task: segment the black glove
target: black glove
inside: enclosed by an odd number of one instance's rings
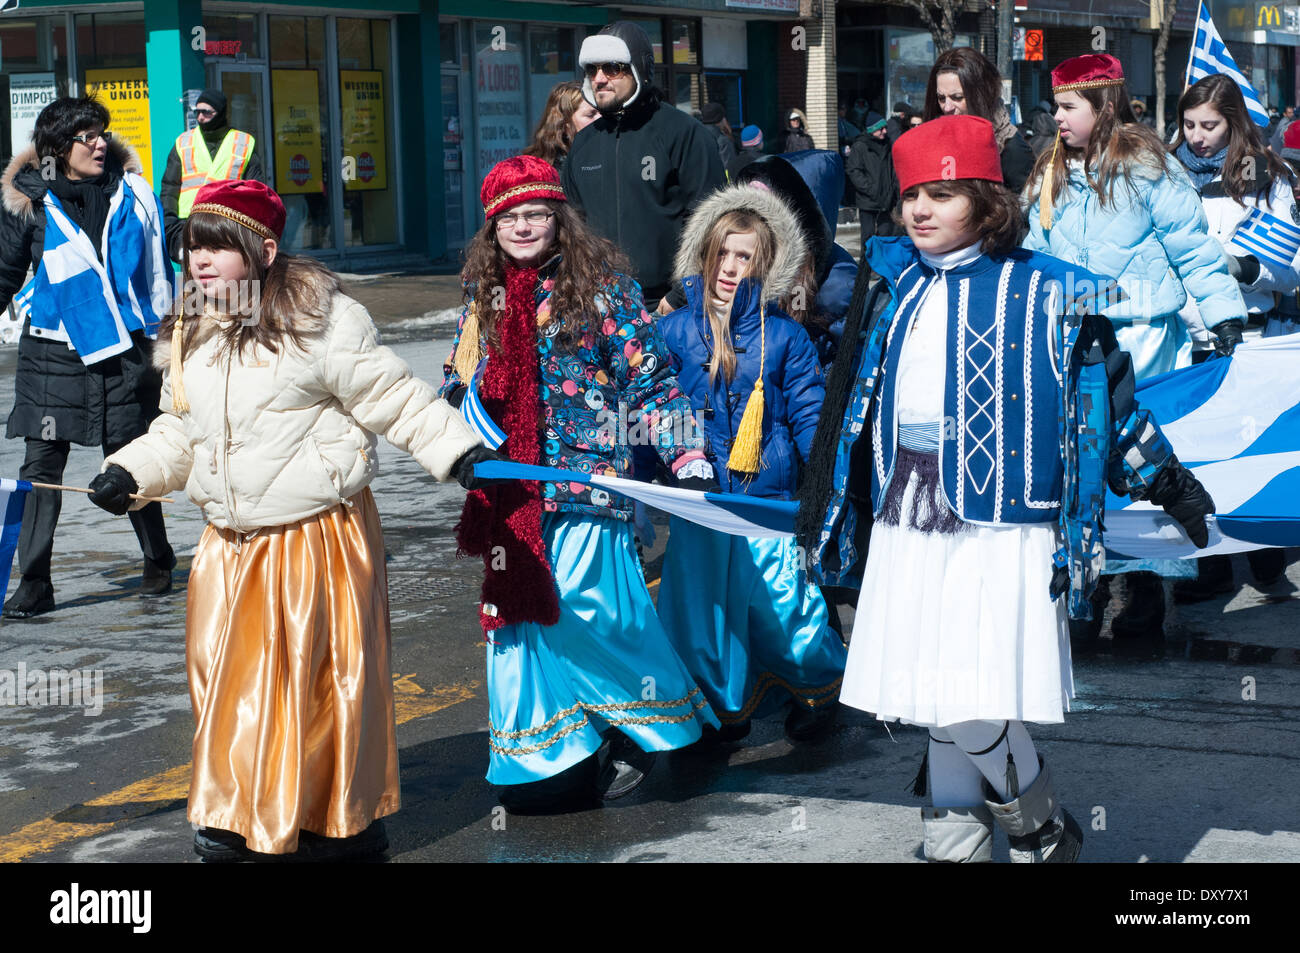
[[[489,479],[477,477],[474,473],[475,464],[488,461],[510,461],[509,457],[489,447],[479,445],[469,450],[459,458],[451,468],[451,475],[465,490],[474,490],[511,481],[507,479]]]
[[[721,491],[720,485],[715,476],[707,477],[692,476],[680,479],[676,483],[677,487],[690,490],[696,490],[708,493],[716,493]]]
[[[1260,263],[1254,255],[1236,256],[1229,254],[1227,257],[1229,274],[1232,278],[1241,284],[1248,285],[1254,284],[1258,279],[1260,271]]]
[[[1215,504],[1203,485],[1174,456],[1168,462],[1155,478],[1146,498],[1162,508],[1181,525],[1197,549],[1207,547],[1209,536],[1204,517],[1215,514]]]
[[[106,470],[95,477],[90,484],[91,493],[89,497],[92,503],[115,515],[125,515],[132,504],[130,495],[138,492],[138,484],[128,471],[117,465],[110,465]]]
[[[1239,319],[1229,319],[1215,326],[1212,331],[1216,336],[1215,351],[1221,356],[1227,357],[1232,355],[1236,348],[1243,340],[1244,323]]]
[[[466,394],[468,389],[465,384],[456,384],[447,394],[445,399],[455,408],[459,410]]]

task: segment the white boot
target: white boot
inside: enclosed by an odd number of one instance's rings
[[[984,806],[961,807],[922,807],[923,841],[923,852],[927,862],[956,863],[992,863],[992,842],[994,823],[993,814]]]
[[[1008,835],[1011,847],[1010,858],[1012,863],[1073,863],[1077,858],[1084,835],[1076,822],[1057,802],[1048,768],[1040,756],[1038,775],[1027,791],[1005,804],[986,799],[986,805],[995,820]],[[996,797],[996,792],[985,783],[985,798]]]

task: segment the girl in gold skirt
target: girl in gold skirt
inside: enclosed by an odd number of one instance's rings
[[[109,458],[92,484],[92,501],[115,514],[141,504],[129,495],[159,496],[183,487],[208,521],[192,564],[188,590],[186,659],[196,727],[188,817],[199,826],[194,849],[206,859],[238,859],[255,853],[335,857],[387,847],[381,819],[400,805],[390,661],[390,634],[382,529],[369,485],[376,472],[377,433],[411,455],[436,479],[470,478],[473,462],[490,455],[460,416],[389,349],[381,346],[367,310],[341,292],[336,276],[314,261],[278,252],[286,213],[278,195],[255,180],[206,185],[199,193],[184,232],[185,300],[160,329],[163,412],[145,434]]]

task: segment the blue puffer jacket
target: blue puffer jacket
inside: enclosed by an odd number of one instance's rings
[[[1103,207],[1078,162],[1070,164],[1068,177],[1053,209],[1052,227],[1046,231],[1040,225],[1038,183],[1029,212],[1029,232],[1022,245],[1118,280],[1126,299],[1106,306],[1102,312],[1111,320],[1122,347],[1131,353],[1139,381],[1190,361],[1190,335],[1176,316],[1191,295],[1209,329],[1231,318],[1245,320],[1246,310],[1236,281],[1229,275],[1221,246],[1209,234],[1201,201],[1180,163],[1166,157],[1161,168],[1139,163],[1132,168],[1132,188],[1122,176],[1115,183],[1114,198]]]
[[[697,421],[704,431],[706,453],[723,491],[779,499],[793,499],[802,461],[807,460],[824,396],[824,382],[817,352],[805,329],[770,303],[765,314],[765,369],[763,374],[765,402],[761,456],[763,467],[751,480],[727,469],[726,464],[750,394],[758,378],[762,345],[760,339],[759,288],[752,279],[744,279],[736,289],[731,328],[737,363],[735,376],[729,386],[721,372],[711,386],[707,368],[713,352],[709,323],[704,314],[704,284],[699,274],[682,280],[688,304],[659,320],[659,329],[672,355],[673,369],[679,386],[690,397]]]

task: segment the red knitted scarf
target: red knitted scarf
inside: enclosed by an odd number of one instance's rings
[[[551,626],[559,620],[558,594],[541,531],[541,504],[539,483],[530,481],[512,481],[468,493],[456,531],[459,554],[483,556],[485,567],[480,618],[485,633],[506,625],[528,621]],[[537,466],[541,451],[539,369],[535,292],[538,268],[506,267],[506,310],[498,325],[499,348],[489,342],[479,393],[484,408],[506,433],[507,439],[500,449],[514,461]]]

